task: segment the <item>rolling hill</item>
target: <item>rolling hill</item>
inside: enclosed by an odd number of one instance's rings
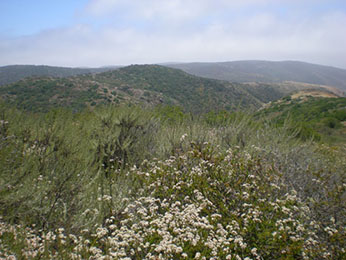
[[[321,85],[327,85],[336,87],[343,91],[346,91],[346,70],[333,67],[319,65],[295,61],[281,61],[277,62],[269,61],[235,61],[231,62],[199,63],[185,63],[165,65],[173,68],[177,68],[198,76],[234,82],[255,82],[276,83],[288,81],[300,82]]]
[[[27,77],[38,76],[64,77],[74,76],[77,75],[91,73],[98,73],[111,70],[117,67],[88,68],[76,68],[60,67],[48,66],[22,65],[11,65],[7,66],[0,67],[0,86],[8,84],[13,83]]]
[[[148,106],[162,104],[180,106],[187,112],[200,113],[216,110],[257,109],[264,104],[281,98],[295,91],[306,89],[320,89],[324,87],[309,84],[287,83],[254,83],[248,84],[236,83],[194,76],[181,70],[157,65],[132,65],[127,67],[100,73],[92,73],[69,77],[29,77],[8,85],[0,87],[0,95],[5,101],[28,110],[39,111],[46,111],[55,107],[70,107],[75,110],[79,110],[87,106],[94,106],[98,104],[122,103],[143,104]]]
[[[194,76],[180,70],[157,65],[134,65],[123,68],[96,74],[88,74],[64,78],[42,77],[32,77],[1,87],[0,92],[1,97],[6,101],[29,110],[38,111],[46,111],[54,107],[68,106],[77,109],[102,103],[140,103],[149,105],[164,104],[181,106],[187,111],[199,113],[214,110],[234,110],[238,108],[258,108],[269,101],[276,100],[286,95],[291,90],[272,84],[240,84]]]
[[[187,73],[202,77],[222,80],[241,83],[249,82],[272,83],[294,82],[307,83],[317,85],[322,85],[333,86],[345,92],[346,90],[346,70],[337,68],[295,61],[282,61],[278,62],[268,61],[232,61],[234,62],[196,63],[180,63],[162,64],[162,65],[183,70]],[[45,66],[23,65],[13,65],[9,66],[0,67],[0,86],[6,84],[13,83],[26,77],[38,76],[59,77],[67,77],[91,73],[101,73],[120,68],[120,66],[115,66],[96,68],[77,68],[59,67]]]

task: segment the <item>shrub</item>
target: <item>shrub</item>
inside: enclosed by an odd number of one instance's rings
[[[30,114],[5,106],[0,106],[0,222],[0,257],[34,258],[93,259],[105,256],[109,258],[155,259],[203,257],[221,259],[262,259],[342,259],[345,255],[345,171],[345,151],[340,147],[333,147],[295,138],[300,132],[287,121],[279,128],[265,120],[255,120],[252,116],[242,113],[209,113],[205,118],[184,114],[179,108],[169,107],[151,110],[130,106],[100,106],[78,113],[63,109],[55,110],[45,114]]]

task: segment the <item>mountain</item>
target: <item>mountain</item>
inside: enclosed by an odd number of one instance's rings
[[[292,81],[322,85],[327,85],[336,87],[343,91],[346,91],[346,70],[333,67],[319,65],[295,61],[281,61],[277,62],[271,61],[235,61],[231,62],[201,63],[191,63],[171,64],[165,65],[174,68],[181,69],[188,73],[199,76],[234,82],[257,82],[276,83],[288,81]]]
[[[33,65],[12,65],[0,67],[0,86],[12,83],[27,77],[36,76],[41,76],[62,77],[66,77],[90,73],[98,73],[107,71],[117,68],[117,67],[88,68],[73,68],[63,67],[45,66],[41,65],[37,66]]]
[[[130,103],[151,105],[164,104],[181,106],[186,111],[198,113],[214,110],[234,110],[238,108],[256,109],[261,107],[264,103],[278,99],[297,89],[284,87],[277,84],[248,84],[234,83],[194,76],[180,70],[157,65],[133,65],[115,70],[94,74],[87,74],[64,78],[42,77],[30,77],[0,88],[0,96],[6,101],[28,110],[39,111],[46,111],[54,107],[64,107],[68,106],[77,109],[104,103]]]

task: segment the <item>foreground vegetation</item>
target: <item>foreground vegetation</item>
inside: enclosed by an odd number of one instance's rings
[[[53,110],[45,114],[32,114],[3,105],[0,109],[0,257],[48,259],[54,258],[71,259],[297,259],[344,259],[345,255],[345,146],[340,145],[336,147],[297,138],[300,131],[292,131],[292,126],[286,122],[280,126],[242,113],[209,113],[198,117],[186,114],[176,107],[163,107],[148,109],[130,106],[117,106],[101,107],[76,113],[63,109]]]

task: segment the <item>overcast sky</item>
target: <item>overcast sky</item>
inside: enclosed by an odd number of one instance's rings
[[[15,64],[41,64],[61,66],[87,66],[124,65],[138,63],[186,62],[208,61],[259,60],[297,60],[346,68],[346,0],[341,0],[0,0],[0,66]]]

